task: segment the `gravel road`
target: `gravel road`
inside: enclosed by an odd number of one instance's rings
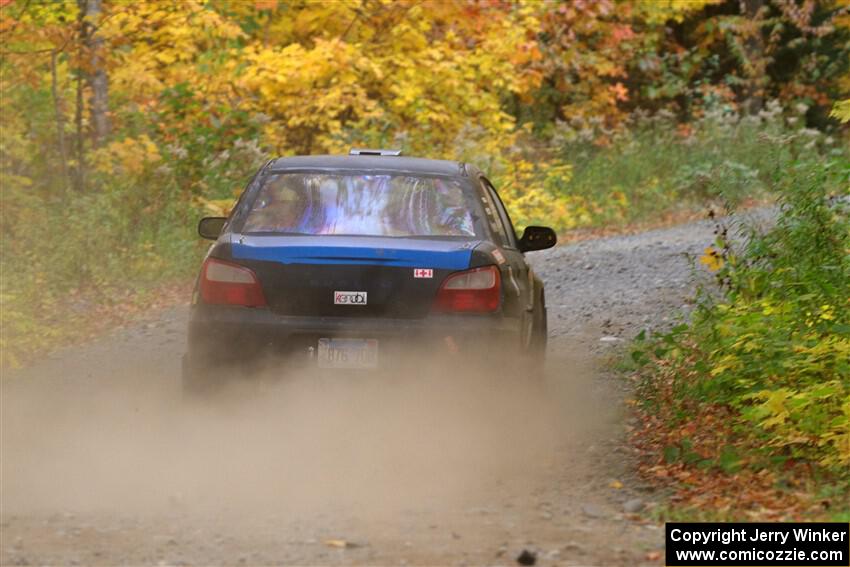
[[[624,384],[608,368],[614,356],[641,328],[665,326],[686,309],[694,278],[687,256],[699,254],[713,239],[711,222],[701,222],[641,234],[579,242],[532,255],[534,264],[546,283],[551,334],[545,396],[506,376],[497,381],[460,367],[450,374],[429,372],[425,365],[403,369],[395,375],[357,381],[321,378],[271,382],[232,391],[225,402],[195,407],[179,402],[179,359],[185,347],[186,306],[151,314],[149,320],[82,346],[65,349],[27,368],[4,373],[2,384],[2,502],[0,561],[3,565],[49,564],[246,564],[513,564],[524,549],[536,555],[538,564],[585,565],[661,564],[663,528],[639,517],[653,503],[653,494],[631,474],[631,453],[625,442]]]

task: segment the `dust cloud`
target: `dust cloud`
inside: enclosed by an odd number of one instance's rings
[[[604,416],[589,394],[591,372],[570,358],[551,361],[544,388],[522,372],[483,370],[455,361],[435,361],[420,354],[396,369],[368,374],[322,372],[301,370],[279,378],[277,370],[231,384],[209,400],[181,401],[178,376],[147,376],[139,369],[134,380],[98,375],[95,367],[89,379],[4,381],[2,403],[2,512],[4,516],[67,513],[143,516],[177,512],[191,517],[230,514],[260,518],[285,512],[289,516],[323,513],[355,516],[362,520],[386,520],[412,509],[438,510],[476,502],[507,486],[533,485],[535,472],[567,441]]]

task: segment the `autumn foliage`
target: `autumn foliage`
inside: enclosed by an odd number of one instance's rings
[[[6,145],[3,160],[20,184],[40,176],[26,167],[47,159],[63,168],[67,184],[89,189],[91,153],[104,150],[114,157],[134,144],[154,143],[159,157],[181,168],[177,178],[188,197],[223,198],[238,189],[251,166],[231,164],[238,171],[217,185],[204,177],[213,160],[228,161],[236,141],[256,143],[263,156],[343,152],[353,145],[402,147],[408,154],[475,160],[490,166],[508,167],[506,153],[519,144],[549,145],[561,122],[591,133],[589,144],[605,147],[636,110],[670,110],[685,124],[719,105],[758,111],[770,100],[807,104],[809,125],[824,126],[833,101],[847,96],[850,49],[850,5],[844,0],[818,2],[702,0],[683,2],[572,1],[568,2],[396,2],[373,0],[306,2],[199,0],[127,2],[96,0],[37,2],[3,0],[0,27],[3,38],[3,104],[5,139],[23,143]],[[117,174],[102,158],[96,171]],[[108,96],[108,108],[98,108],[94,103]],[[108,78],[108,86],[97,83],[99,73]]]

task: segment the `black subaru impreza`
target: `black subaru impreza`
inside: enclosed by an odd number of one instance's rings
[[[527,263],[523,253],[553,247],[557,237],[550,228],[529,226],[518,239],[504,206],[490,181],[476,167],[460,162],[402,157],[396,151],[352,150],[352,155],[279,158],[269,161],[251,180],[228,218],[206,217],[199,222],[199,235],[215,240],[202,265],[193,297],[183,376],[184,388],[190,392],[206,389],[211,383],[249,368],[259,360],[296,360],[325,369],[367,369],[391,363],[406,346],[413,345],[454,356],[490,358],[496,353],[539,366],[546,352],[547,320],[543,284]]]

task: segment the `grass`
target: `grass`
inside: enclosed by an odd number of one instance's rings
[[[585,222],[593,226],[625,225],[650,221],[663,214],[706,209],[706,205],[719,205],[727,209],[736,208],[746,201],[768,199],[775,184],[795,163],[821,161],[826,155],[844,153],[838,142],[818,131],[792,126],[789,122],[799,123],[800,117],[785,116],[776,104],[756,116],[744,116],[719,109],[688,125],[676,125],[669,116],[635,117],[630,128],[615,137],[611,147],[597,148],[581,141],[581,134],[567,129],[563,136],[569,140],[559,151],[559,158],[572,164],[571,178],[556,186],[558,195],[582,197],[598,205],[590,209]]]
[[[838,140],[822,132],[802,127],[802,115],[788,114],[774,104],[755,116],[743,116],[727,109],[717,109],[686,125],[677,124],[672,116],[661,113],[651,117],[635,115],[626,129],[612,134],[587,123],[576,125],[559,123],[549,146],[534,140],[521,143],[501,160],[491,161],[489,170],[518,227],[534,224],[550,225],[563,235],[609,231],[686,219],[709,208],[722,212],[746,205],[767,202],[773,198],[772,188],[794,168],[847,155],[847,148]]]

